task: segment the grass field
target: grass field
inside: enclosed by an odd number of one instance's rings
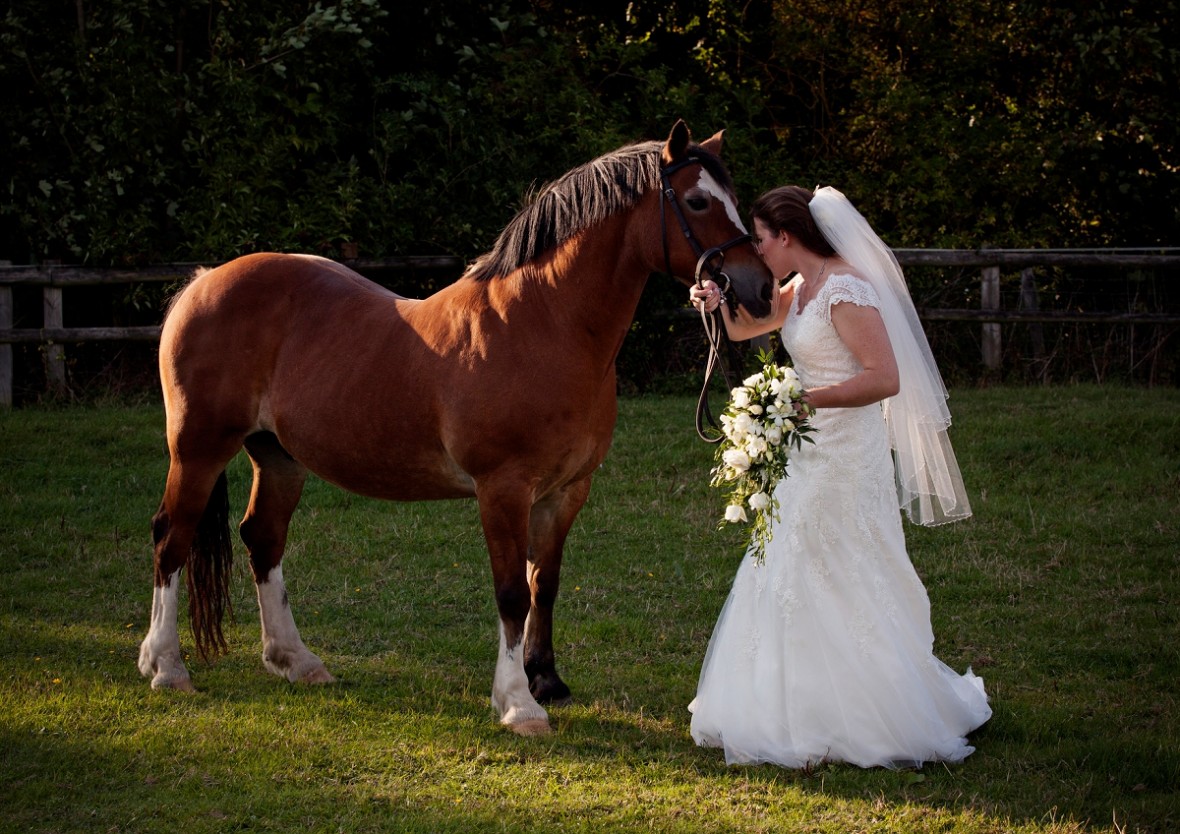
[[[954,438],[977,516],[968,522],[937,529],[907,528],[913,560],[931,592],[938,655],[959,670],[970,664],[985,678],[995,714],[973,738],[978,751],[962,765],[896,772],[827,764],[804,773],[769,767],[726,768],[719,751],[696,748],[688,735],[688,712],[705,646],[742,551],[740,531],[715,529],[723,498],[706,486],[712,451],[694,437],[690,398],[623,400],[616,441],[569,541],[555,636],[559,669],[574,691],[574,704],[552,709],[553,735],[524,740],[498,727],[488,701],[497,640],[489,573],[474,502],[384,505],[311,481],[295,519],[284,572],[303,637],[340,681],[320,689],[289,685],[262,670],[253,588],[240,553],[230,654],[211,667],[190,659],[197,695],[152,691],[134,666],[149,614],[151,569],[148,522],[158,502],[166,466],[160,408],[141,404],[0,411],[0,832],[410,831],[900,832],[1180,832],[1180,391],[1096,387],[956,391]],[[240,457],[230,470],[234,513],[243,511],[249,469]]]

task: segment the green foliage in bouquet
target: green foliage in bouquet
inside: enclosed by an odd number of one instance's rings
[[[759,352],[763,368],[731,391],[731,399],[720,417],[723,436],[716,453],[717,464],[712,471],[711,485],[728,490],[729,498],[722,524],[748,522],[753,515],[750,552],[759,563],[763,562],[772,522],[778,520],[779,503],[775,495],[775,487],[786,474],[791,450],[798,450],[803,442],[815,442],[808,435],[815,430],[808,421],[812,411],[803,398],[805,392],[793,367],[778,365],[770,354]]]

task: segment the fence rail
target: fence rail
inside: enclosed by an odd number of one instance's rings
[[[981,271],[981,309],[918,309],[922,320],[978,322],[982,327],[982,353],[985,366],[993,370],[1001,364],[1001,324],[1080,322],[1087,323],[1180,325],[1180,312],[1157,313],[1038,311],[1032,269],[1036,267],[1106,267],[1117,269],[1180,267],[1180,248],[1064,250],[983,249],[971,250],[899,249],[893,251],[902,267],[979,267]],[[46,377],[49,387],[66,387],[64,344],[95,341],[153,341],[159,338],[160,326],[118,327],[65,327],[63,290],[70,287],[184,281],[203,265],[193,263],[146,266],[141,268],[101,268],[67,265],[18,266],[0,265],[0,407],[12,405],[13,344],[36,343],[46,346]],[[459,275],[465,262],[455,257],[412,256],[397,258],[348,260],[347,265],[363,273],[378,271],[440,271]],[[14,329],[13,287],[39,285],[42,289],[42,327]],[[1022,303],[1021,310],[1001,310],[999,286],[1001,269],[1022,269]]]

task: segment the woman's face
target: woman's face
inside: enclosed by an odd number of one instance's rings
[[[775,277],[781,279],[790,273],[792,269],[787,262],[787,253],[783,241],[785,234],[781,232],[777,233],[770,229],[761,219],[756,217],[754,221],[754,242],[759,255]]]

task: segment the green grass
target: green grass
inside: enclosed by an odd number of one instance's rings
[[[151,567],[148,522],[158,502],[166,466],[160,410],[153,406],[39,408],[0,413],[0,832],[402,831],[1031,832],[1169,832],[1180,830],[1180,649],[1180,391],[1092,387],[956,391],[954,436],[977,516],[966,523],[933,529],[907,527],[912,556],[931,593],[938,655],[959,670],[971,664],[986,680],[996,714],[973,738],[978,751],[960,766],[896,772],[831,765],[804,772],[767,767],[726,768],[720,753],[691,743],[687,710],[706,643],[741,554],[741,531],[715,529],[723,498],[706,486],[712,450],[694,438],[690,398],[625,400],[614,446],[569,540],[555,638],[560,671],[575,691],[575,704],[551,709],[553,735],[523,740],[498,727],[488,701],[497,641],[489,574],[474,502],[383,505],[311,481],[294,523],[284,572],[303,637],[340,679],[333,687],[292,687],[262,670],[253,587],[240,553],[230,655],[211,667],[190,659],[197,695],[152,691],[134,666],[149,614]],[[240,458],[230,470],[235,513],[242,510],[249,471]]]

